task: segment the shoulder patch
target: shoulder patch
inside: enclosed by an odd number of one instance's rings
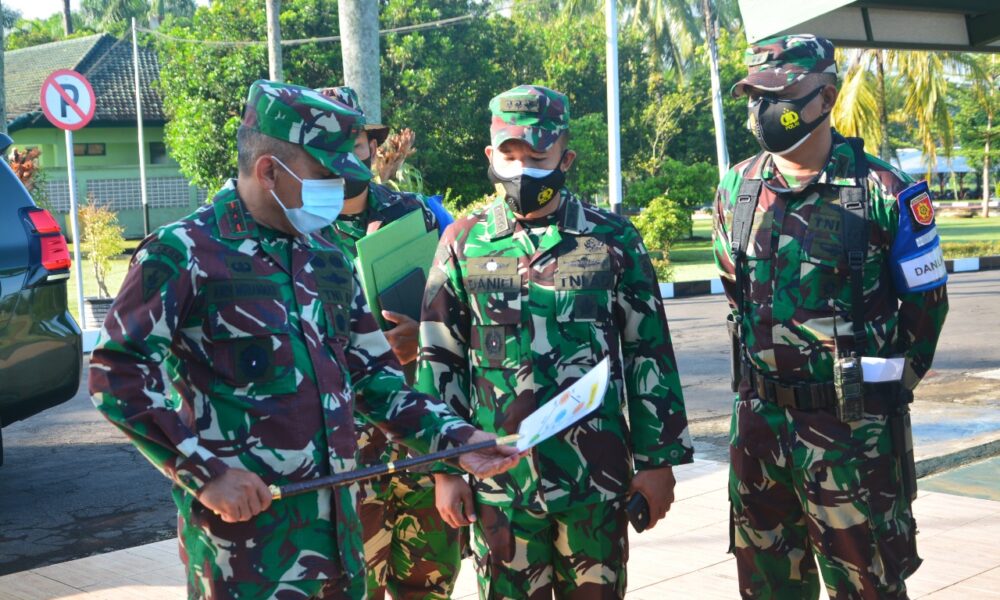
[[[926,227],[931,225],[934,220],[934,210],[926,180],[922,181],[907,188],[897,195],[901,204],[900,209],[909,213],[916,224],[920,227]]]
[[[174,269],[164,262],[159,260],[146,260],[141,265],[142,289],[143,302],[147,302],[161,291],[165,283],[173,277],[174,273]]]
[[[179,267],[185,263],[185,257],[183,253],[175,248],[163,242],[152,242],[145,247],[146,254],[151,257],[164,257]]]

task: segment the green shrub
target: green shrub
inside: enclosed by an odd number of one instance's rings
[[[674,267],[668,258],[652,258],[652,264],[656,273],[658,282],[662,283],[673,281]]]
[[[125,249],[124,228],[118,222],[116,213],[105,205],[96,202],[93,197],[89,197],[86,205],[80,207],[78,214],[81,233],[81,250],[92,264],[99,289],[99,296],[105,298],[111,297],[107,284],[107,279],[111,269],[111,260],[122,254]]]
[[[662,252],[664,256],[669,256],[670,247],[673,242],[687,236],[691,226],[691,214],[671,200],[662,195],[651,200],[648,205],[633,221],[636,227],[642,235],[644,242],[649,250]]]

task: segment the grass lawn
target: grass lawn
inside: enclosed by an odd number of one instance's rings
[[[937,225],[948,259],[963,256],[979,256],[981,252],[1000,255],[1000,216],[988,218],[938,218]],[[674,267],[673,281],[690,281],[717,278],[711,244],[712,219],[699,219],[694,221],[693,239],[676,242],[670,253],[670,259]],[[130,257],[124,254],[120,259],[114,260],[108,280],[108,287],[112,294],[116,294],[127,272]],[[84,296],[97,296],[98,288],[90,263],[84,258],[83,262]],[[74,316],[79,321],[76,299],[77,282],[74,270],[68,283],[69,305]],[[139,244],[138,240],[125,242],[127,247],[132,250]],[[70,244],[70,256],[74,247]]]

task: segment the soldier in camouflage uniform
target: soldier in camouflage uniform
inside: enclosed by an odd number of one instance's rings
[[[450,597],[461,560],[458,531],[446,525],[436,510],[432,476],[426,473],[405,472],[388,477],[363,483],[360,511],[368,566],[368,598],[374,600],[384,598],[386,588],[395,600],[446,600]],[[355,243],[366,235],[414,211],[421,211],[427,231],[439,231],[438,218],[423,195],[393,191],[384,185],[366,181],[363,186],[345,191],[345,207],[333,225],[333,233],[350,257],[356,258]],[[405,447],[390,443],[383,431],[359,417],[356,422],[361,467],[405,458]],[[412,385],[417,349],[417,322],[404,315],[383,310],[383,317],[396,325],[385,334]],[[354,153],[370,168],[378,146],[385,141],[389,129],[379,124],[366,123],[355,143]],[[321,89],[321,93],[337,100],[364,115],[355,91],[346,86]]]
[[[714,248],[726,292],[742,333],[736,338],[741,368],[731,430],[732,551],[736,556],[743,598],[816,599],[821,591],[816,559],[831,599],[906,599],[905,579],[919,567],[912,510],[912,455],[906,461],[907,407],[913,389],[929,370],[947,310],[946,277],[926,183],[914,184],[905,174],[863,151],[860,140],[847,140],[831,129],[829,116],[838,95],[834,50],[829,41],[809,34],[763,40],[746,52],[750,74],[734,86],[733,95],[749,95],[750,126],[764,151],[730,170],[720,184],[716,200]],[[836,386],[837,372],[849,372],[860,358],[865,383]],[[893,358],[900,374],[877,373],[875,358]],[[853,401],[857,412],[848,417]]]
[[[187,566],[189,597],[216,599],[364,598],[364,565],[356,486],[327,489],[272,502],[268,486],[303,481],[356,468],[355,408],[422,453],[486,437],[439,403],[406,387],[396,360],[368,308],[356,277],[338,245],[313,234],[336,216],[345,178],[367,180],[371,173],[351,151],[361,116],[307,88],[260,80],[252,85],[238,139],[240,171],[208,204],[182,220],[160,228],[140,245],[93,353],[89,381],[94,403],[173,484],[182,559]],[[464,467],[485,472],[507,468],[517,451],[506,449],[463,457]]]
[[[543,87],[522,85],[493,98],[489,173],[499,192],[494,204],[452,224],[442,238],[427,286],[422,316],[418,387],[437,396],[482,428],[500,434],[514,433],[523,419],[606,357],[611,357],[611,381],[603,404],[592,416],[533,449],[530,459],[504,476],[473,479],[474,495],[464,478],[444,472],[436,473],[439,509],[448,522],[458,527],[474,521],[473,540],[481,598],[621,598],[626,588],[627,534],[624,507],[626,495],[640,491],[650,504],[653,523],[664,516],[673,498],[672,466],[693,460],[682,393],[655,273],[638,232],[627,220],[581,201],[562,187],[575,153],[567,148],[569,112],[567,96]]]

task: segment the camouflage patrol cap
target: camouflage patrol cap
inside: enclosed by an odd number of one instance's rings
[[[336,86],[332,87],[320,88],[316,90],[323,95],[338,101],[356,111],[365,117],[364,129],[370,136],[376,140],[378,145],[383,145],[389,134],[389,128],[383,124],[367,122],[367,116],[362,108],[357,94],[354,89],[348,86]]]
[[[833,44],[827,39],[810,34],[799,34],[774,37],[763,40],[749,47],[745,54],[745,61],[748,67],[749,74],[733,86],[731,90],[732,96],[737,97],[746,93],[746,86],[769,92],[779,91],[795,83],[810,73],[837,73]]]
[[[492,113],[491,132],[491,142],[493,147],[498,147],[504,142],[511,139],[523,140],[536,150],[543,152],[553,145],[560,135],[569,128],[569,107],[568,98],[563,94],[545,87],[530,85],[521,85],[498,95],[492,99],[489,105]]]
[[[347,106],[324,96],[310,88],[266,80],[259,80],[251,84],[241,126],[249,128],[271,137],[299,145],[322,165],[338,176],[367,182],[372,176],[370,171],[353,152],[355,140],[364,123],[364,116]]]

